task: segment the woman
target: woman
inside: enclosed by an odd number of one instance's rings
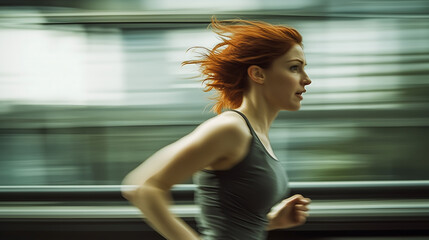
[[[207,91],[214,89],[218,91],[217,103],[213,106],[218,115],[201,124],[190,134],[158,151],[138,167],[127,175],[122,184],[139,186],[134,190],[123,190],[122,195],[143,212],[149,224],[165,238],[177,240],[204,239],[237,239],[241,240],[264,239],[268,230],[293,227],[303,224],[306,220],[310,200],[298,194],[281,201],[287,194],[287,178],[284,170],[272,150],[268,136],[270,126],[280,110],[297,111],[306,88],[311,82],[304,70],[306,62],[302,47],[302,37],[295,29],[261,22],[240,20],[220,21],[212,19],[212,28],[220,37],[222,41],[198,60],[186,61],[182,64],[198,64],[206,77]],[[201,215],[198,221],[200,236],[183,221],[172,214],[169,210],[169,190],[175,184],[180,183],[194,175],[197,184],[196,201],[201,206]],[[222,112],[224,108],[232,110]]]

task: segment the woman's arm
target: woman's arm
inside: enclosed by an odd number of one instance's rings
[[[153,228],[167,239],[188,239],[193,240],[199,239],[198,234],[183,221],[172,214],[170,212],[168,207],[170,200],[168,192],[159,188],[154,184],[144,184],[138,188],[130,202],[140,210],[145,216],[147,221]]]
[[[266,228],[266,230],[282,229],[294,227],[301,225],[305,223],[308,216],[309,216],[308,211],[309,210],[308,206],[312,200],[308,198],[304,198],[301,194],[297,194],[293,196],[284,200],[279,204],[273,208],[267,216],[269,222]]]
[[[166,238],[171,240],[192,239],[199,239],[197,233],[185,223],[170,212],[168,207],[170,200],[169,191],[173,185],[188,179],[197,171],[221,161],[237,162],[243,158],[247,151],[251,138],[245,124],[241,120],[234,116],[226,114],[222,114],[203,123],[190,134],[157,152],[128,174],[123,181],[123,185],[139,185],[135,190],[123,190],[121,194],[134,205],[141,210],[149,224],[157,231]]]

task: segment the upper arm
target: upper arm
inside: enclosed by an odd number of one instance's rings
[[[135,184],[140,185],[146,182],[150,182],[163,189],[168,189],[175,184],[182,182],[192,176],[192,174],[222,159],[226,158],[235,161],[243,157],[247,151],[247,147],[250,141],[249,133],[242,120],[236,117],[220,115],[203,123],[192,132],[179,140],[165,147],[150,157],[142,164],[130,173],[124,181],[127,184]]]

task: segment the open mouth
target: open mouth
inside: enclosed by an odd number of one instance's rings
[[[303,99],[302,94],[306,92],[305,90],[300,92],[297,92],[295,95],[302,100]]]

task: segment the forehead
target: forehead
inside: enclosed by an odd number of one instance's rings
[[[304,62],[305,64],[305,57],[304,52],[301,46],[297,44],[296,44],[292,46],[286,53],[279,57],[279,60],[282,62],[287,62],[293,60],[300,60]]]

